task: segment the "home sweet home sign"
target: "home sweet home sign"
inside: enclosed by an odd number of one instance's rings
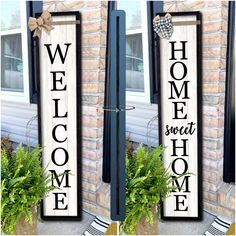
[[[167,147],[163,155],[164,165],[170,172],[173,177],[173,182],[170,184],[176,187],[167,199],[163,202],[162,211],[162,219],[201,219],[201,136],[201,124],[200,120],[201,116],[200,110],[201,90],[200,82],[201,72],[200,47],[201,43],[200,28],[200,12],[186,12],[184,13],[171,13],[173,25],[173,33],[170,39],[159,39],[159,54],[160,58],[159,65],[160,74],[159,87],[159,115],[159,119],[160,143]],[[163,17],[165,14],[159,14]]]
[[[38,104],[39,120],[39,137],[40,143],[44,148],[42,155],[43,161],[43,166],[52,177],[49,185],[59,187],[54,190],[43,200],[42,207],[42,218],[45,220],[79,220],[81,216],[81,118],[80,64],[80,23],[80,14],[77,12],[64,12],[62,13],[52,13],[53,30],[48,33],[41,31],[41,37],[37,40],[38,70],[38,80],[39,100]]]

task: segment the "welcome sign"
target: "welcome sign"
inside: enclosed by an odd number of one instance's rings
[[[172,36],[169,40],[163,39],[159,39],[160,57],[160,80],[159,89],[160,93],[159,102],[159,110],[160,118],[159,123],[160,139],[160,143],[167,147],[163,156],[165,168],[169,167],[173,178],[179,177],[171,183],[176,188],[164,202],[162,209],[162,218],[167,219],[200,219],[201,201],[200,197],[201,185],[201,178],[200,174],[201,162],[201,142],[200,101],[201,97],[200,90],[201,63],[200,58],[200,12],[186,12],[184,13],[171,13],[174,27]],[[164,16],[164,14],[159,15]]]
[[[46,220],[67,219],[80,219],[81,213],[81,170],[80,166],[81,154],[81,115],[80,66],[80,24],[74,22],[80,22],[80,16],[78,12],[64,12],[62,13],[52,13],[53,30],[48,33],[42,30],[40,39],[37,40],[38,58],[38,79],[39,101],[38,105],[39,117],[39,135],[40,143],[44,148],[42,156],[43,160],[43,166],[52,178],[49,185],[58,187],[49,194],[44,200],[42,204],[42,218]]]

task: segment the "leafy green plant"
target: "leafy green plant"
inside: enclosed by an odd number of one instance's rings
[[[15,153],[13,152],[9,153],[3,148],[2,152],[1,165],[1,219],[2,231],[8,234],[13,234],[17,223],[20,218],[23,214],[28,222],[32,224],[32,215],[31,208],[37,205],[41,202],[41,200],[52,190],[56,188],[52,186],[48,186],[48,184],[51,180],[51,176],[41,167],[41,160],[40,156],[43,149],[41,147],[37,147],[30,150],[26,147],[20,147],[20,145]]]
[[[127,152],[126,155],[126,218],[121,224],[122,231],[126,232],[127,234],[131,234],[135,233],[137,224],[138,224],[143,214],[144,214],[148,223],[152,224],[154,216],[152,210],[152,206],[160,206],[162,200],[168,197],[168,196],[172,190],[177,189],[173,186],[169,184],[174,181],[174,180],[168,170],[168,169],[164,168],[163,163],[161,156],[165,148],[162,146],[157,146],[154,150],[150,151],[148,147],[138,147],[137,153],[133,153]]]

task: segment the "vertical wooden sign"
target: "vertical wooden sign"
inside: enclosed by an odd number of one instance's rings
[[[64,12],[62,13],[52,13],[53,29],[48,33],[42,30],[40,39],[37,40],[38,60],[38,78],[39,100],[38,106],[39,118],[39,135],[40,145],[44,147],[42,156],[43,160],[43,166],[52,177],[50,185],[59,187],[52,191],[44,200],[42,204],[42,218],[45,220],[79,220],[81,217],[81,113],[80,64],[80,23],[72,23],[81,21],[79,12]],[[54,22],[60,22],[58,25]]]
[[[200,24],[200,12],[186,12],[184,13],[171,13],[174,30],[170,39],[159,39],[160,59],[159,68],[160,74],[159,93],[159,121],[160,143],[167,147],[163,156],[165,168],[170,167],[169,170],[174,177],[180,177],[172,183],[176,188],[164,202],[162,209],[162,219],[201,219],[201,161],[202,156],[201,151],[201,108],[200,104],[201,98],[201,87],[200,83],[201,75],[201,70],[200,49],[201,45]],[[158,14],[162,17],[166,14]]]

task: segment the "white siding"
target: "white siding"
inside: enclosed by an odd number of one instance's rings
[[[134,110],[128,111],[126,113],[126,130],[127,134],[129,133],[131,137],[131,140],[138,143],[141,143],[153,146],[157,146],[158,144],[159,137],[158,130],[158,117],[157,119],[158,111],[158,106],[155,104],[147,104],[135,102],[127,102],[127,106],[134,106],[135,108]],[[154,117],[156,117],[153,122],[150,122],[149,127],[148,129],[147,129],[149,121]]]
[[[31,125],[30,124],[30,129],[27,129],[27,124],[31,118],[37,115],[37,105],[33,104],[29,104],[16,102],[5,101],[1,101],[1,136],[5,136],[9,135],[11,140],[17,143],[21,143],[26,144],[33,146],[36,146],[38,143],[38,136],[37,119],[33,121]],[[27,133],[28,135],[25,134]]]

